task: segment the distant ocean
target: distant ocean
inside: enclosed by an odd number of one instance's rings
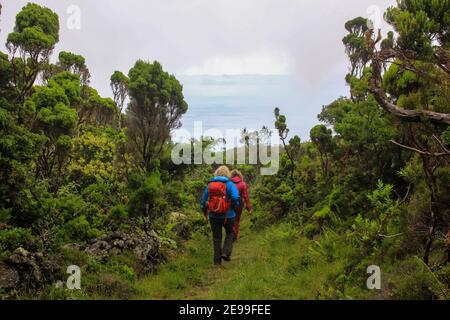
[[[344,94],[346,89],[343,83],[327,83],[320,85],[320,89],[307,88],[289,76],[279,75],[258,75],[188,76],[183,75],[177,77],[183,85],[185,99],[189,105],[188,112],[182,117],[182,128],[193,133],[194,121],[202,121],[204,130],[216,128],[225,133],[225,129],[261,129],[264,125],[270,128],[274,128],[274,107],[280,107],[282,114],[286,114],[291,136],[298,135],[304,140],[309,140],[309,130],[320,121],[316,117],[322,111],[322,106],[330,103],[335,99]]]

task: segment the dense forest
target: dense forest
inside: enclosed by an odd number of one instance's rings
[[[0,53],[0,299],[115,299],[188,297],[219,298],[358,299],[450,299],[450,2],[446,0],[400,0],[383,15],[393,31],[373,30],[370,21],[360,16],[344,24],[348,34],[342,41],[349,60],[349,73],[344,76],[350,93],[327,104],[318,116],[318,125],[310,130],[310,141],[303,141],[289,131],[289,118],[283,115],[283,106],[275,107],[272,126],[278,129],[282,148],[279,172],[273,176],[260,175],[260,165],[238,165],[249,185],[255,214],[245,221],[242,241],[236,244],[237,259],[223,271],[205,278],[204,273],[213,268],[210,258],[210,232],[200,210],[201,193],[217,165],[175,165],[171,159],[173,129],[180,128],[182,117],[188,110],[181,83],[157,62],[137,61],[128,72],[111,72],[111,98],[102,97],[91,85],[89,69],[83,56],[69,52],[53,53],[59,39],[60,19],[51,9],[30,3],[17,13],[14,30],[0,30],[8,33],[5,53]],[[367,266],[378,265],[382,273],[382,290],[367,290]],[[81,290],[66,289],[67,268],[73,265],[81,267]],[[242,146],[247,149],[265,139],[267,129],[251,133],[242,127]],[[218,142],[206,137],[202,141],[192,140],[190,144],[212,149]],[[232,292],[222,289],[228,280]],[[204,295],[195,295],[195,287]]]

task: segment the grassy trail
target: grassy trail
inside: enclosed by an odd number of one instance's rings
[[[212,265],[212,240],[204,235],[197,235],[187,243],[185,252],[173,260],[163,265],[157,273],[141,280],[136,286],[138,293],[135,299],[275,299],[315,299],[327,276],[337,267],[336,263],[315,263],[311,266],[307,254],[311,241],[300,237],[287,225],[275,226],[260,232],[255,232],[249,228],[248,217],[245,217],[242,225],[241,238],[235,243],[232,261],[223,263],[222,267],[216,267]]]

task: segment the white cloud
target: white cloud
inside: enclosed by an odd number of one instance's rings
[[[186,75],[222,75],[226,74],[231,75],[260,74],[258,75],[274,75],[289,74],[289,62],[290,58],[284,53],[266,50],[262,50],[247,55],[237,56],[215,56],[207,59],[201,64],[188,67],[180,73]]]

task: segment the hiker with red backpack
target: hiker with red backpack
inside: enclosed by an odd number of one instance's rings
[[[222,260],[230,261],[233,247],[234,237],[234,225],[236,214],[236,210],[239,205],[239,194],[237,189],[234,184],[230,179],[230,172],[227,166],[220,166],[215,173],[215,177],[211,179],[204,191],[202,198],[201,205],[202,210],[206,218],[210,223],[213,236],[214,252],[214,264],[220,265]],[[224,228],[226,233],[225,240],[222,247],[222,228]]]
[[[246,209],[250,216],[252,214],[252,210],[249,197],[247,184],[245,182],[242,173],[238,170],[234,169],[231,173],[231,180],[235,185],[238,191],[240,200],[239,206],[236,212],[236,216],[234,224],[235,224],[234,240],[237,241],[238,239],[240,225],[240,221],[244,206],[245,202]]]

